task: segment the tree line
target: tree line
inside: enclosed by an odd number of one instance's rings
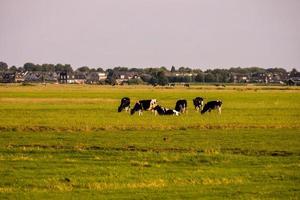
[[[178,67],[172,66],[170,70],[163,66],[154,68],[153,67],[145,68],[140,68],[116,67],[109,69],[104,70],[103,68],[99,67],[94,67],[84,66],[77,68],[79,69],[74,70],[70,64],[35,64],[29,62],[20,67],[12,66],[9,67],[7,63],[3,62],[0,62],[0,71],[17,72],[31,71],[36,72],[64,72],[71,73],[76,72],[87,73],[96,72],[107,73],[108,83],[114,83],[116,79],[118,79],[120,74],[125,73],[134,73],[140,76],[141,81],[153,84],[165,85],[171,82],[217,82],[228,83],[233,82],[234,75],[246,75],[250,76],[254,74],[277,74],[283,77],[288,77],[300,76],[299,72],[295,69],[288,71],[283,68],[270,68],[266,69],[259,67],[248,67],[244,68],[238,67],[234,67],[227,69],[223,69],[219,68],[213,69],[202,70],[198,68],[194,69],[187,67]],[[130,80],[133,82],[140,83],[140,80]]]

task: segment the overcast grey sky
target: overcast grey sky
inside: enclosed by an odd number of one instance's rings
[[[57,63],[70,64],[75,68],[87,65],[93,67],[112,67],[116,66],[139,67],[179,66],[207,68],[219,67],[226,68],[234,66],[246,67],[250,66],[295,68],[300,69],[300,0],[0,0],[0,60],[4,61],[11,65],[22,66],[25,62],[44,63]]]

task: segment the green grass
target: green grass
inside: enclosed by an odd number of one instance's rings
[[[43,199],[47,198],[116,199],[300,199],[300,193],[300,117],[299,88],[269,87],[241,87],[233,86],[220,89],[208,86],[193,86],[189,88],[178,87],[174,89],[145,87],[76,86],[54,85],[39,86],[0,86],[0,199]],[[180,116],[156,116],[146,111],[143,116],[130,116],[126,112],[116,113],[120,99],[124,96],[129,96],[133,102],[145,98],[156,98],[161,105],[173,108],[177,98],[185,98],[189,101],[189,114]],[[197,96],[203,96],[207,100],[221,99],[224,103],[222,116],[214,112],[202,116],[193,110],[191,99]]]

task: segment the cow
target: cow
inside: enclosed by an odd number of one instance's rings
[[[195,97],[197,98],[193,99],[193,103],[195,107],[196,112],[197,111],[201,111],[204,104],[204,99],[201,97]]]
[[[141,114],[142,116],[142,112],[148,110],[154,110],[152,109],[156,106],[157,102],[156,99],[153,99],[149,100],[141,100],[137,102],[136,102],[135,106],[131,110],[131,115],[135,114],[134,113],[138,111],[140,116]]]
[[[183,99],[182,99],[180,100],[179,100],[176,102],[175,109],[177,112],[184,113],[187,111],[187,100]]]
[[[204,106],[204,107],[201,112],[201,114],[203,114],[208,111],[209,112],[211,112],[211,110],[216,109],[218,109],[219,114],[221,114],[221,111],[222,101],[218,100],[217,101],[213,101],[207,102]]]
[[[121,99],[121,103],[119,107],[118,108],[118,112],[121,112],[124,108],[126,112],[130,109],[130,98],[126,97],[125,97]]]
[[[174,115],[179,116],[180,113],[178,111],[162,107],[158,105],[154,107],[153,110],[155,111],[155,115],[157,115],[157,113],[160,115]]]

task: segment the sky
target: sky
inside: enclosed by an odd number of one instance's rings
[[[157,67],[164,66],[168,68],[181,66],[201,69],[257,66],[265,68],[278,67],[289,69],[295,68],[300,70],[300,0],[295,0],[0,0],[0,61],[4,61],[10,66],[14,65],[20,66],[29,61],[37,64],[50,63],[71,64],[74,69],[83,66],[110,68],[118,66],[133,67]]]

